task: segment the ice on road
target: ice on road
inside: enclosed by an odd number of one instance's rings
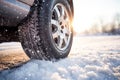
[[[70,54],[67,59],[62,59],[56,62],[45,61],[35,60],[31,60],[25,64],[19,67],[13,68],[14,69],[5,70],[0,72],[0,80],[120,80],[120,36],[88,36],[80,37],[78,36],[74,37],[74,41],[72,49]]]

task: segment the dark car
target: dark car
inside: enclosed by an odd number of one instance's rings
[[[72,22],[74,13],[73,6],[73,1],[71,0],[0,0],[0,42],[11,41],[20,41],[22,45],[24,50],[29,57],[33,59],[38,59],[51,60],[63,58],[67,57],[70,51],[72,44],[73,33],[72,26]]]

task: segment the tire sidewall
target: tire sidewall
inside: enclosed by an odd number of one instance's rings
[[[53,9],[56,4],[59,3],[63,4],[66,8],[70,17],[71,17],[72,14],[68,3],[67,0],[46,0],[46,3],[44,3],[48,5],[47,6],[42,8],[45,10],[41,13],[40,11],[41,14],[45,14],[43,16],[45,17],[43,21],[45,21],[45,23],[41,25],[44,26],[45,26],[43,30],[47,32],[43,33],[45,34],[41,36],[44,36],[46,40],[44,41],[43,45],[46,44],[47,45],[47,49],[48,47],[51,54],[52,55],[53,55],[57,58],[62,58],[66,57],[69,53],[72,45],[73,31],[72,31],[70,39],[68,47],[63,51],[64,50],[59,50],[56,46],[52,37],[52,36],[51,32],[52,34],[51,29],[51,21]],[[39,23],[41,24],[41,22],[42,24],[41,19]],[[72,28],[70,29],[72,30]]]

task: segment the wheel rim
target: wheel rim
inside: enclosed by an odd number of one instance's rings
[[[55,45],[58,49],[63,51],[63,50],[67,49],[67,48],[69,45],[71,37],[71,33],[72,33],[70,25],[70,18],[67,10],[63,4],[57,3],[59,4],[56,4],[54,8],[53,7],[51,22],[52,25],[51,26],[52,38],[54,42]]]

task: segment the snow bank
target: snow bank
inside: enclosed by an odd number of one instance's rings
[[[28,63],[22,66],[11,70],[7,70],[3,72],[1,72],[0,76],[0,80],[116,80],[120,79],[120,72],[117,72],[118,71],[117,68],[120,71],[120,54],[102,54],[93,55],[95,54],[90,54],[88,55],[80,56],[72,58],[69,58],[55,62],[44,61],[34,60],[29,61]]]

